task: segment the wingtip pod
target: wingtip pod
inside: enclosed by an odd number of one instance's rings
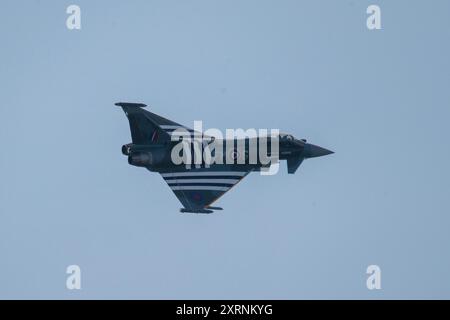
[[[205,208],[205,209],[212,210],[223,210],[223,208],[222,207],[208,206],[206,207]]]
[[[182,213],[188,213],[205,214],[210,214],[214,212],[213,210],[205,209],[200,209],[190,210],[185,208],[181,208],[180,211]]]
[[[137,107],[143,108],[147,107],[147,105],[142,103],[138,103],[122,102],[118,102],[114,105],[121,107],[134,107],[139,108]]]

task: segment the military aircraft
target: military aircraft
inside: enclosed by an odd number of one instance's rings
[[[122,146],[122,153],[128,157],[128,163],[133,166],[144,167],[150,171],[159,173],[170,187],[183,206],[179,212],[200,213],[208,214],[223,208],[212,206],[212,203],[228,191],[251,172],[267,170],[271,163],[263,163],[259,158],[255,164],[248,161],[240,161],[208,164],[204,163],[192,165],[180,164],[175,164],[171,157],[172,149],[182,139],[173,139],[174,133],[180,130],[194,136],[198,132],[143,109],[146,105],[141,103],[119,102],[114,105],[121,107],[127,116],[130,127],[132,142]],[[294,174],[305,158],[306,159],[332,154],[333,152],[324,148],[308,143],[303,139],[296,139],[290,134],[281,133],[277,136],[279,160],[286,160],[288,174]],[[246,138],[244,144],[244,151],[242,155],[236,147],[238,140],[223,139],[223,150],[231,150],[231,155],[225,151],[219,154],[224,157],[235,159],[239,158],[248,159],[248,152],[251,138]],[[214,137],[206,137],[205,141],[214,141]],[[272,149],[269,142],[268,149],[269,156]],[[228,149],[226,145],[234,147]]]

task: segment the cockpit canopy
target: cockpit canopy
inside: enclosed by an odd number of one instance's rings
[[[279,135],[279,139],[283,141],[294,141],[294,139],[295,139],[293,135],[286,133],[280,133]]]

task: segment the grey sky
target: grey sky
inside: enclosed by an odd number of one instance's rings
[[[449,122],[450,114],[450,2],[446,0],[424,1],[255,1],[2,1],[0,5],[0,96],[2,112],[0,126],[0,298],[256,298],[450,298],[449,216],[450,172]],[[267,178],[253,173],[219,201],[225,210],[213,215],[179,214],[180,203],[159,176],[129,165],[119,151],[122,144],[130,142],[129,127],[123,112],[112,104],[118,100],[149,103],[151,111],[191,127],[194,120],[203,120],[204,126],[221,128],[278,128],[335,151],[334,155],[306,161],[295,175],[288,175],[284,165],[278,175]],[[66,7],[75,2],[82,9],[82,30],[70,31],[65,27]],[[74,263],[82,268],[82,291],[67,291],[65,268]],[[382,267],[382,291],[369,291],[366,287],[366,267],[372,263]],[[375,2],[382,10],[382,31],[369,31],[366,27],[366,7]]]

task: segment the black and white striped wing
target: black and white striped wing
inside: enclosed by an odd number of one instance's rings
[[[171,172],[162,172],[161,175],[186,209],[191,210],[199,210],[207,207],[228,191],[246,176],[251,171],[233,170],[215,170],[211,168],[207,169],[203,168],[201,169],[191,169],[183,171]]]

